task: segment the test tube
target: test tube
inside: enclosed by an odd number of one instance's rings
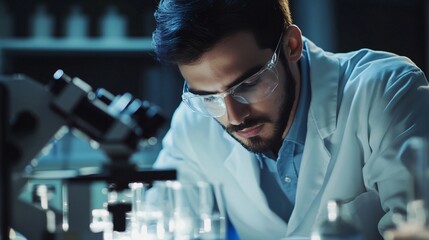
[[[408,200],[407,213],[407,220],[408,222],[412,221],[417,223],[417,222],[421,225],[428,225],[427,217],[428,219],[429,194],[428,159],[429,157],[428,142],[422,138],[418,137],[412,137],[407,143],[405,151],[405,158],[406,164],[410,171],[413,177],[412,186],[409,192]]]

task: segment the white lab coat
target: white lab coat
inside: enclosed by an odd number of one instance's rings
[[[298,179],[295,207],[287,224],[269,209],[266,198],[259,185],[260,166],[254,155],[246,150],[226,133],[214,119],[198,116],[181,103],[175,113],[171,123],[171,128],[165,137],[162,150],[154,166],[158,168],[175,167],[179,170],[179,179],[186,181],[204,180],[223,184],[228,214],[241,239],[279,239],[287,237],[309,237],[315,225],[326,218],[326,204],[329,199],[342,199],[347,202],[344,208],[346,214],[361,228],[367,239],[381,239],[379,233],[391,224],[391,213],[396,209],[404,209],[406,201],[405,192],[409,185],[410,175],[397,157],[404,144],[411,136],[422,135],[428,138],[429,112],[429,92],[418,87],[428,85],[425,76],[410,60],[383,52],[365,50],[344,54],[334,54],[323,51],[308,40],[304,39],[309,55],[311,90],[311,102],[308,115],[308,130]]]

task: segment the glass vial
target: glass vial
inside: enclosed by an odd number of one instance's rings
[[[337,200],[329,200],[327,206],[328,214],[328,218],[319,225],[313,233],[311,239],[314,240],[363,240],[363,238],[357,227],[350,222],[343,218],[341,210],[342,206],[341,201]]]

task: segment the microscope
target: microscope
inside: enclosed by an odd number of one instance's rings
[[[131,155],[141,148],[144,143],[155,137],[159,129],[165,120],[161,114],[159,108],[146,101],[142,101],[127,93],[115,96],[103,88],[95,90],[86,82],[76,77],[69,77],[62,70],[58,70],[49,84],[45,85],[23,75],[6,76],[0,77],[0,200],[1,224],[0,239],[9,239],[10,232],[14,216],[13,209],[20,192],[29,179],[60,179],[66,183],[87,183],[102,181],[109,185],[109,191],[121,192],[129,188],[131,183],[138,182],[151,183],[158,180],[176,180],[176,170],[170,170],[138,169],[136,165],[130,161]],[[37,154],[65,127],[77,132],[104,152],[109,161],[95,171],[82,173],[78,171],[70,172],[66,174],[37,174],[34,168]],[[125,214],[131,211],[131,205],[127,203],[114,203],[107,205],[107,210],[112,217],[113,229],[120,232],[125,230]],[[48,224],[50,213],[47,204],[50,191],[49,186],[43,185],[37,187],[32,195],[40,201],[41,208],[46,210]],[[56,228],[54,219],[51,227],[47,227],[46,234],[39,239],[55,239]],[[67,203],[63,207],[63,227],[67,222]],[[63,197],[67,197],[67,191],[63,191]],[[40,236],[30,236],[34,239]]]

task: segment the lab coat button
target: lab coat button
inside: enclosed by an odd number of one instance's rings
[[[287,183],[289,183],[293,180],[288,176],[287,175],[284,179],[284,181]]]

